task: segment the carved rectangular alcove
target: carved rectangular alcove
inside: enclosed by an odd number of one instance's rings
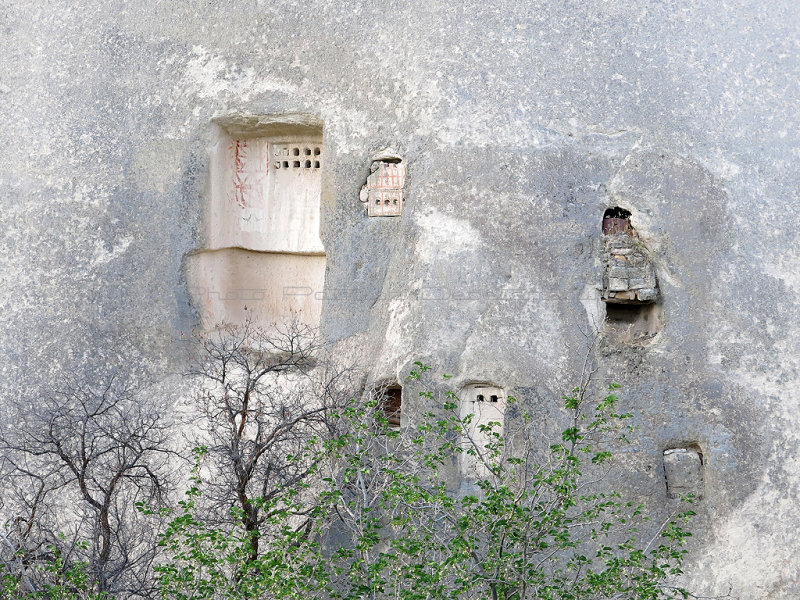
[[[391,379],[376,385],[370,389],[368,398],[374,403],[375,416],[385,418],[388,429],[397,431],[401,428],[402,418],[402,386]]]
[[[660,331],[663,321],[663,309],[661,305],[653,303],[641,304],[622,304],[606,303],[605,336],[609,341],[621,343],[633,343],[645,341],[653,337]]]
[[[631,222],[632,213],[628,210],[620,207],[612,207],[605,211],[602,222],[603,242],[603,300],[608,303],[651,303],[658,299],[658,283],[654,267],[649,253]]]
[[[667,497],[673,499],[683,497],[692,493],[696,499],[701,499],[703,491],[703,456],[701,450],[695,445],[687,447],[666,449],[663,454],[667,493]]]
[[[321,169],[323,159],[321,122],[309,117],[262,117],[217,119],[221,131],[216,145],[212,150],[210,181],[210,205],[207,223],[208,248],[239,247],[260,251],[323,254],[324,250],[319,234],[320,222]]]
[[[502,388],[490,384],[480,383],[475,383],[465,386],[462,390],[460,396],[460,415],[462,419],[472,415],[467,431],[471,439],[465,439],[462,443],[464,451],[459,458],[461,472],[463,476],[474,479],[487,477],[490,473],[485,460],[482,460],[478,454],[487,455],[486,445],[496,440],[495,434],[503,435],[503,431],[507,401],[506,394]],[[491,428],[482,431],[482,427]]]
[[[644,341],[655,336],[663,325],[663,309],[657,302],[659,295],[658,280],[651,256],[631,222],[632,212],[619,206],[605,210],[602,223],[603,262],[602,297],[606,309],[605,336],[610,341],[620,343],[632,343]]]
[[[319,323],[326,260],[320,233],[321,171],[324,157],[321,120],[309,115],[233,115],[214,120],[218,130],[217,140],[211,151],[209,184],[205,220],[205,248],[192,253],[188,261],[188,275],[195,305],[199,309],[205,328],[211,328],[222,322],[239,323],[248,317],[263,325],[282,322],[292,318],[313,326]]]
[[[385,390],[381,407],[391,429],[399,430],[401,426],[402,406],[402,388],[398,385],[390,385]]]

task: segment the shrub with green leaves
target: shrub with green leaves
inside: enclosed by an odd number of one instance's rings
[[[447,391],[440,399],[432,392],[422,392],[421,403],[433,408],[403,430],[392,429],[382,410],[379,396],[354,401],[328,415],[330,436],[309,439],[302,460],[311,465],[307,479],[270,495],[261,510],[270,517],[257,532],[244,530],[233,507],[229,526],[207,526],[197,515],[204,485],[200,477],[203,449],[198,450],[192,488],[171,519],[161,544],[169,556],[158,568],[160,589],[164,599],[322,598],[339,600],[376,599],[428,600],[470,598],[564,600],[619,598],[646,600],[687,597],[687,591],[669,584],[680,572],[691,509],[671,516],[661,527],[647,523],[642,506],[604,488],[596,476],[610,468],[614,444],[625,442],[630,414],[617,412],[616,384],[594,400],[585,384],[563,397],[567,425],[560,438],[547,444],[535,435],[533,417],[517,407],[514,422],[481,424],[476,437],[471,415],[461,416],[457,394]],[[482,463],[484,476],[461,487],[456,460],[462,454]],[[419,363],[410,377],[420,380],[429,368]],[[258,557],[251,554],[253,534],[259,536]]]
[[[0,598],[11,600],[112,600],[107,594],[95,591],[98,583],[90,576],[88,563],[81,561],[65,561],[59,549],[55,546],[49,546],[45,555],[32,564],[25,566],[26,561],[22,555],[16,569],[7,563],[0,587]]]

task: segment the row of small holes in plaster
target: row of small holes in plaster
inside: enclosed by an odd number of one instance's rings
[[[276,146],[274,152],[275,156],[279,158],[273,162],[276,169],[285,168],[307,168],[320,169],[321,147],[316,147],[312,148],[306,147],[302,148],[298,147],[282,146]],[[287,156],[292,158],[286,161]]]

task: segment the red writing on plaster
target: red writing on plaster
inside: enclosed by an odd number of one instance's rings
[[[242,208],[246,208],[246,201],[245,192],[247,185],[245,171],[245,163],[247,156],[247,140],[235,140],[232,145],[231,149],[233,150],[234,160],[233,187],[234,201]]]

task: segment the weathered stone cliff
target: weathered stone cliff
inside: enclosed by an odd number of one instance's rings
[[[82,365],[89,350],[114,353],[106,333],[123,332],[147,354],[180,370],[181,333],[199,325],[204,311],[228,311],[220,298],[234,291],[243,304],[291,302],[311,302],[329,342],[360,358],[374,381],[400,380],[414,360],[428,361],[460,385],[481,382],[497,386],[551,419],[595,332],[602,333],[594,356],[603,375],[621,382],[624,407],[635,413],[640,432],[625,459],[624,485],[647,499],[654,514],[667,514],[677,501],[667,497],[663,451],[678,448],[669,468],[692,464],[687,480],[703,486],[686,573],[688,586],[699,592],[747,599],[800,597],[800,503],[800,242],[800,17],[795,0],[763,2],[623,0],[454,2],[403,0],[302,3],[288,0],[220,2],[104,0],[33,2],[11,0],[0,9],[0,137],[4,149],[0,167],[0,320],[3,384],[11,390],[45,374]],[[241,226],[208,224],[227,197],[212,179],[224,143],[271,136],[282,144],[297,130],[270,129],[282,116],[322,149],[318,177],[320,239],[266,249],[248,237],[235,241]],[[605,317],[602,217],[610,206],[626,209],[658,284],[658,299],[634,314],[615,308]],[[389,183],[378,191],[402,202],[402,215],[370,217],[359,195],[372,172],[397,174],[404,166],[402,199]],[[298,232],[312,216],[285,216]],[[407,393],[402,404],[413,415],[415,399]],[[388,147],[394,154],[373,164],[374,156]]]

